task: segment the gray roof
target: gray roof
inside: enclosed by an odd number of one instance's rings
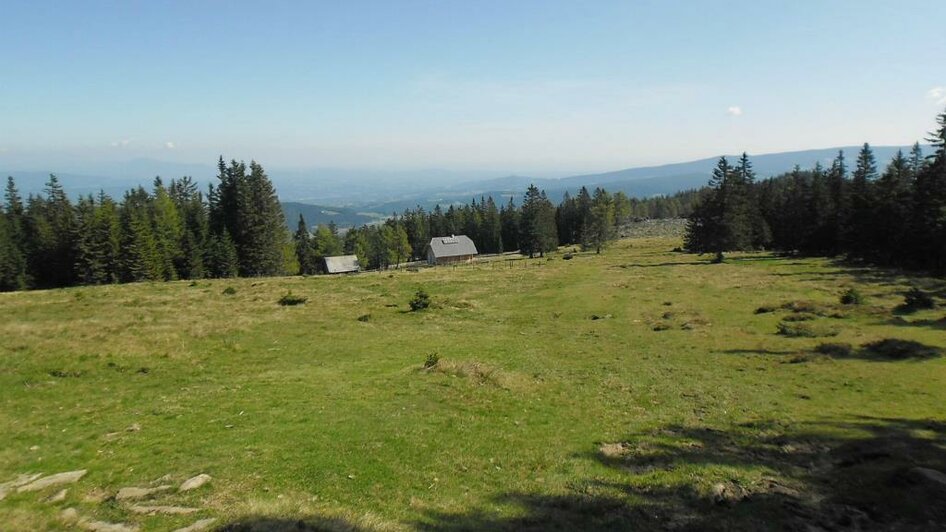
[[[472,240],[464,235],[457,235],[446,237],[436,237],[431,239],[429,246],[436,258],[475,255],[479,254]]]
[[[324,260],[327,273],[340,273],[355,272],[359,271],[360,267],[358,259],[356,255],[347,255],[343,256],[324,257]]]

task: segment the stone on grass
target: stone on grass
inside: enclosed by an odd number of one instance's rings
[[[163,485],[152,488],[126,487],[119,490],[116,496],[117,501],[136,500],[146,498],[161,492],[173,489],[173,487],[169,485]]]
[[[113,523],[101,521],[80,521],[79,525],[86,530],[94,532],[138,532],[138,527],[134,525],[130,525],[123,523]]]
[[[48,487],[73,483],[82,478],[88,472],[85,470],[78,470],[76,471],[64,472],[40,478],[17,488],[17,492],[26,492],[42,490]]]
[[[63,501],[66,497],[68,492],[68,488],[64,488],[55,494],[47,498],[44,502],[51,503],[55,503]]]
[[[211,476],[206,474],[200,474],[187,480],[180,485],[179,491],[188,491],[199,488],[211,480]]]
[[[946,489],[946,474],[943,473],[934,469],[922,467],[915,467],[910,469],[909,473],[914,479],[928,483],[937,486],[941,489]]]
[[[19,487],[31,482],[42,476],[41,472],[36,474],[21,474],[11,481],[0,483],[0,500],[4,499],[8,493]]]
[[[199,532],[207,529],[217,520],[214,518],[208,518],[199,520],[189,526],[175,530],[175,532]]]
[[[133,505],[128,507],[129,510],[135,513],[144,514],[155,514],[180,515],[193,513],[199,511],[199,508],[193,508],[173,506],[147,506]]]

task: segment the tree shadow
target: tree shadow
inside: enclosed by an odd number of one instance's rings
[[[796,427],[774,420],[735,425],[724,429],[670,424],[654,431],[632,434],[620,442],[610,443],[583,455],[618,474],[576,482],[569,493],[549,495],[514,493],[492,499],[487,507],[460,513],[429,511],[413,526],[425,530],[809,530],[932,530],[946,527],[946,506],[940,502],[946,493],[946,481],[938,481],[936,472],[946,470],[946,424],[938,420],[858,418],[848,422],[827,421]]]
[[[891,319],[881,322],[885,324],[906,327],[928,327],[936,329],[946,329],[946,316],[939,319],[929,319],[909,320],[898,316]]]
[[[314,516],[297,519],[281,518],[266,516],[246,516],[213,528],[217,532],[361,532],[371,530],[352,523],[342,518],[338,518]]]
[[[629,263],[616,265],[612,268],[628,269],[633,268],[655,268],[675,266],[704,266],[710,264],[706,262],[662,262],[660,263]]]
[[[777,350],[758,348],[760,349],[730,349],[718,351],[716,352],[720,353],[736,355],[795,355],[800,352],[797,350]]]

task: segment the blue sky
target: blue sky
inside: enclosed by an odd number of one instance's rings
[[[946,2],[810,1],[693,2],[677,1],[437,1],[209,2],[0,1],[0,168],[122,160],[141,157],[184,162],[213,162],[218,154],[283,167],[445,168],[543,175],[593,171],[684,160],[746,150],[755,153],[855,144],[899,144],[921,139],[946,106]]]

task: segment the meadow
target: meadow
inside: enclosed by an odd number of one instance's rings
[[[543,259],[501,258],[469,266],[394,270],[339,277],[271,278],[133,284],[0,294],[0,485],[9,484],[0,506],[2,530],[134,528],[171,531],[203,520],[211,529],[254,530],[676,529],[937,528],[946,523],[941,472],[946,471],[946,359],[945,282],[815,258],[782,257],[766,253],[733,253],[723,265],[673,250],[677,238],[622,239],[601,254],[556,252]],[[22,492],[11,484],[20,474],[52,473],[87,470],[76,483]],[[913,311],[900,307],[911,285],[935,295],[938,307]],[[132,503],[115,497],[122,487],[174,486]],[[430,294],[432,307],[412,313],[407,303],[419,288]],[[198,489],[178,492],[177,485],[201,473],[213,478]],[[838,298],[852,287],[864,297],[860,304],[843,306]],[[283,307],[276,302],[287,293],[307,298],[305,304]],[[880,340],[906,340],[892,358]]]

